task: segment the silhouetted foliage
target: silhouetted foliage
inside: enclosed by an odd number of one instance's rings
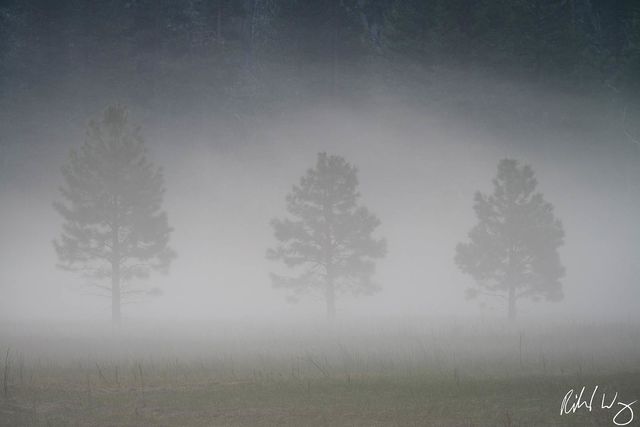
[[[323,63],[331,65],[331,83],[335,83],[335,62],[375,64],[370,55],[393,62],[400,57],[430,63],[462,63],[466,66],[490,69],[509,75],[525,76],[537,81],[561,82],[563,86],[588,92],[596,88],[623,98],[627,90],[638,96],[639,33],[640,11],[637,0],[318,0],[313,2],[296,0],[187,0],[180,2],[166,2],[116,0],[101,2],[31,0],[27,1],[7,0],[0,7],[0,65],[9,90],[41,83],[49,84],[64,76],[79,76],[87,72],[98,75],[106,69],[118,76],[122,73],[130,77],[125,89],[145,99],[156,94],[157,85],[179,85],[166,75],[177,67],[177,77],[188,75],[203,66],[216,69],[208,78],[227,88],[259,81],[263,66],[258,59],[291,66],[306,77]],[[243,69],[249,69],[252,80],[238,81]],[[239,96],[235,91],[227,90],[216,95]],[[328,86],[318,84],[317,91],[324,93]]]
[[[91,285],[111,298],[113,322],[119,322],[122,298],[143,295],[146,291],[132,283],[132,279],[146,278],[154,269],[165,273],[175,255],[168,245],[171,229],[168,224],[166,213],[162,211],[164,188],[162,172],[147,159],[140,128],[130,125],[125,108],[118,106],[107,107],[99,120],[90,122],[85,142],[80,149],[71,150],[68,164],[63,167],[64,185],[60,188],[64,202],[55,202],[54,206],[64,219],[62,235],[54,244],[61,268],[78,271],[93,279],[110,279],[110,286],[97,283]]]
[[[494,190],[491,196],[476,192],[474,208],[479,223],[469,232],[470,242],[457,244],[455,262],[462,271],[472,276],[479,288],[468,290],[468,298],[482,295],[499,296],[508,302],[508,318],[513,319],[516,315],[516,300],[526,297],[536,299],[543,297],[549,300],[559,300],[563,296],[560,280],[565,273],[556,249],[563,244],[564,232],[561,222],[554,216],[552,205],[544,200],[543,195],[536,191],[537,182],[532,169],[527,165],[520,167],[515,159],[504,159],[499,162],[497,177],[493,180]]]
[[[335,317],[335,299],[337,293],[349,291],[355,294],[373,294],[379,287],[371,281],[375,265],[374,260],[383,257],[386,252],[386,242],[382,239],[376,239],[372,235],[381,222],[366,208],[359,205],[357,169],[341,157],[319,152],[315,168],[308,170],[306,174],[287,196],[287,210],[292,218],[275,219],[271,222],[279,245],[267,253],[268,258],[284,262],[288,267],[297,269],[300,274],[294,277],[272,275],[274,286],[286,288],[292,292],[294,299],[303,293],[312,290],[321,291],[325,298],[328,318]]]

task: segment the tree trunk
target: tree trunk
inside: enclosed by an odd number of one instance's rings
[[[222,43],[222,26],[223,10],[223,6],[222,1],[224,0],[220,0],[218,1],[217,14],[216,37],[218,43]]]
[[[509,289],[508,300],[508,319],[511,321],[515,320],[516,316],[516,301],[515,288],[512,284]]]
[[[336,316],[335,297],[335,287],[331,275],[328,275],[326,282],[325,296],[327,313],[327,318],[330,320],[334,320]]]
[[[121,295],[120,284],[119,263],[117,260],[112,266],[112,323],[116,326],[120,324],[121,318]]]
[[[112,273],[111,277],[112,281],[111,287],[112,299],[112,321],[113,325],[118,326],[121,320],[121,298],[120,275],[119,231],[119,227],[116,220],[112,230],[112,258],[111,262],[112,266]]]
[[[245,35],[246,39],[245,44],[245,65],[246,71],[249,75],[253,76],[254,64],[254,54],[255,34],[255,30],[258,8],[258,0],[252,0],[251,9],[251,14],[248,19],[249,19]]]
[[[331,60],[330,65],[330,94],[333,98],[336,94],[336,73],[337,53],[336,48],[337,40],[336,3],[336,1],[331,1],[330,32],[330,47],[331,51],[330,56]]]
[[[534,76],[536,82],[540,82],[542,75],[542,62],[544,53],[544,49],[542,37],[543,37],[544,19],[542,15],[542,8],[540,0],[536,0],[534,5],[537,24],[536,29],[535,37],[534,68]]]

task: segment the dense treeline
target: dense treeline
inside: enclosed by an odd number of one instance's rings
[[[265,95],[264,91],[279,90],[263,82],[272,72],[282,76],[285,68],[289,85],[302,78],[311,95],[335,91],[346,69],[358,74],[375,75],[379,70],[378,63],[412,61],[425,65],[443,64],[473,67],[511,77],[581,92],[606,91],[630,98],[640,92],[640,3],[633,0],[416,0],[190,0],[113,0],[100,2],[77,0],[34,0],[28,1],[9,0],[0,5],[1,72],[4,92],[40,84],[47,85],[63,76],[78,83],[85,74],[95,75],[98,71],[117,80],[123,75],[136,76],[123,91],[135,88],[142,99],[180,76],[192,82],[207,81],[215,87],[210,96],[240,98]],[[193,79],[203,73],[208,79]]]

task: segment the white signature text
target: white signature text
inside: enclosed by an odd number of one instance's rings
[[[591,411],[597,409],[617,411],[613,416],[612,421],[616,426],[625,426],[630,424],[634,419],[634,412],[632,407],[638,400],[626,403],[620,400],[616,391],[613,395],[602,392],[598,393],[599,386],[596,385],[590,393],[586,390],[586,386],[583,386],[578,393],[572,389],[565,394],[560,410],[560,415],[574,414],[580,409]]]

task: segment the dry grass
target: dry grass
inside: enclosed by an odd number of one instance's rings
[[[568,389],[599,385],[606,392],[618,392],[621,400],[630,401],[640,398],[638,328],[614,326],[588,329],[589,340],[583,327],[572,326],[563,330],[490,328],[483,333],[473,328],[440,329],[428,332],[404,329],[402,334],[388,331],[369,336],[362,331],[260,336],[248,333],[224,342],[224,335],[209,338],[209,346],[197,347],[202,338],[194,338],[192,347],[174,337],[181,350],[172,352],[147,342],[138,349],[119,338],[119,351],[105,352],[115,343],[103,342],[104,347],[86,337],[70,342],[68,354],[60,353],[50,341],[38,349],[36,340],[20,341],[21,334],[12,334],[11,351],[5,362],[7,393],[0,402],[0,425],[13,426],[273,426],[327,425],[336,426],[609,426],[615,411],[598,410],[560,417],[558,409]]]

